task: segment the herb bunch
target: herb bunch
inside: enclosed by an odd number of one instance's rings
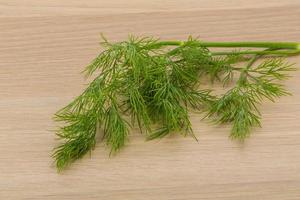
[[[282,57],[299,53],[300,47],[298,43],[244,42],[205,42],[189,37],[187,41],[162,41],[148,37],[141,38],[130,36],[128,41],[112,43],[103,37],[102,45],[105,49],[83,70],[87,77],[95,77],[86,89],[68,105],[57,112],[54,119],[63,124],[55,133],[64,142],[56,148],[53,154],[58,170],[62,170],[74,161],[80,158],[93,149],[99,140],[98,133],[102,133],[102,139],[111,148],[111,154],[116,153],[127,143],[131,128],[137,125],[148,141],[172,134],[190,135],[196,139],[190,122],[189,113],[193,111],[200,111],[206,113],[205,117],[219,123],[232,123],[231,138],[242,140],[249,136],[252,127],[260,126],[260,117],[259,106],[265,98],[273,101],[280,96],[289,95],[284,86],[278,82],[289,77],[289,72],[294,70],[293,65],[286,62]],[[230,83],[235,85],[222,95],[215,95],[212,90],[206,89],[203,80],[208,80],[222,82],[224,87]],[[209,49],[211,47],[238,48],[247,47],[263,48],[261,50],[236,50],[220,52],[216,52]],[[253,65],[260,59],[260,63],[255,66]],[[239,76],[236,82],[234,76]]]

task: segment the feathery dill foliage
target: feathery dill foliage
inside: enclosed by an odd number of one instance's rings
[[[83,93],[76,98],[68,105],[57,112],[54,119],[62,124],[55,134],[64,142],[55,149],[53,156],[56,161],[57,169],[61,170],[93,149],[98,140],[97,133],[102,131],[103,139],[111,149],[111,153],[115,153],[126,144],[131,127],[137,125],[148,140],[165,137],[170,134],[178,133],[184,136],[190,135],[195,138],[189,117],[189,111],[198,110],[207,112],[207,116],[219,123],[233,123],[231,137],[243,139],[249,135],[252,126],[260,126],[260,114],[257,107],[265,97],[272,101],[278,97],[289,94],[277,81],[288,78],[288,72],[295,70],[291,65],[286,63],[281,59],[271,58],[254,67],[250,68],[258,56],[255,56],[245,68],[236,67],[235,64],[249,61],[249,56],[245,56],[239,51],[233,51],[229,53],[215,55],[200,41],[191,37],[186,42],[163,42],[149,37],[139,38],[130,36],[127,42],[111,43],[103,37],[102,45],[105,49],[88,65],[84,71],[87,77],[95,77]],[[223,82],[224,86],[233,81],[235,72],[240,73],[240,77],[235,86],[223,95],[219,96],[212,95],[210,90],[203,89],[199,81],[205,77],[209,77],[212,82],[217,81]],[[164,48],[171,45],[177,47],[169,48]]]
[[[276,82],[276,81],[284,79],[288,77],[287,72],[294,71],[293,65],[286,63],[280,58],[272,58],[266,60],[253,69],[250,69],[250,65],[242,70],[241,74],[236,86],[231,89],[211,104],[210,105],[207,116],[213,118],[216,122],[221,123],[232,122],[233,124],[230,137],[234,138],[244,140],[250,133],[252,127],[261,126],[260,120],[261,116],[258,107],[265,98],[274,102],[276,98],[287,95],[290,95],[282,85]]]

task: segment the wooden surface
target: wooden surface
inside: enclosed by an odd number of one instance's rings
[[[51,121],[52,114],[82,91],[84,81],[80,72],[99,51],[99,33],[103,32],[111,40],[124,40],[128,34],[159,36],[164,39],[185,39],[190,33],[204,40],[279,40],[300,41],[300,0],[269,0],[265,1],[257,0],[163,0],[89,0],[85,1],[67,0],[40,1],[36,0],[0,0],[0,196],[0,200],[15,199],[59,199],[86,200],[90,199],[105,200],[177,200],[220,199],[234,200],[253,199],[273,200],[300,199],[300,72],[287,82],[288,87],[295,96],[282,98],[275,104],[265,103],[262,110],[263,118],[263,128],[254,131],[251,138],[243,145],[228,139],[229,127],[213,127],[202,121],[195,114],[192,118],[195,133],[199,139],[198,143],[191,138],[173,137],[146,143],[140,133],[133,133],[127,146],[117,157],[108,158],[108,149],[102,144],[98,144],[90,159],[88,155],[61,174],[57,174],[50,157],[52,148],[58,143],[52,131],[56,125]],[[300,57],[290,59],[300,65]]]

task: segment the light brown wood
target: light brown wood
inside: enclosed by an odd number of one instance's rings
[[[63,199],[158,200],[226,199],[231,200],[254,199],[275,200],[300,199],[300,72],[287,82],[287,86],[294,96],[282,98],[275,104],[269,102],[262,105],[263,128],[255,130],[250,138],[243,145],[228,139],[229,127],[213,127],[201,121],[197,115],[193,115],[192,120],[195,132],[199,140],[198,144],[191,138],[171,137],[159,141],[145,142],[143,137],[136,131],[131,135],[129,145],[118,155],[109,159],[107,148],[102,144],[98,144],[91,157],[86,156],[61,174],[57,174],[50,157],[52,148],[58,144],[52,131],[56,125],[51,121],[52,114],[79,94],[84,87],[84,80],[80,72],[99,51],[99,32],[103,33],[113,41],[125,39],[129,33],[158,36],[164,39],[184,39],[190,34],[200,37],[204,40],[251,40],[300,41],[300,0],[270,0],[266,1],[256,0],[168,0],[164,1],[154,0],[98,0],[78,1],[74,0],[28,1],[0,0],[0,195],[0,199],[39,199]],[[300,57],[290,58],[300,66]]]

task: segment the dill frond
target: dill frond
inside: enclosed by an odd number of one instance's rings
[[[289,77],[289,73],[295,69],[292,64],[287,63],[281,58],[272,57],[255,66],[254,62],[258,59],[263,59],[263,55],[293,55],[299,52],[299,43],[242,42],[205,42],[189,37],[187,41],[163,41],[150,37],[139,37],[129,36],[127,41],[111,43],[102,35],[104,50],[83,70],[86,77],[95,77],[84,91],[69,104],[57,112],[54,118],[62,126],[55,132],[62,142],[54,151],[53,155],[58,170],[64,169],[77,159],[81,158],[96,146],[98,132],[103,131],[103,141],[111,148],[111,154],[117,152],[129,141],[130,129],[137,124],[141,132],[145,134],[147,140],[162,138],[171,134],[179,133],[184,136],[190,135],[195,138],[189,116],[190,111],[207,111],[207,117],[218,123],[232,123],[231,137],[243,140],[250,135],[252,127],[261,126],[261,116],[258,108],[264,99],[274,100],[279,97],[290,94],[284,89],[282,84],[278,82]],[[235,83],[234,87],[221,96],[214,95],[212,90],[207,90],[200,80],[206,80],[207,76],[212,82],[221,82],[225,87],[228,83]],[[232,51],[218,52],[212,51],[209,47],[223,47],[230,48],[255,47],[267,49],[262,51],[244,51],[233,49]],[[238,81],[234,82],[234,76],[237,72],[241,74]],[[239,66],[244,63],[249,63],[244,67]]]
[[[104,134],[104,138],[106,139],[108,145],[111,146],[111,153],[113,153],[117,151],[122,147],[124,146],[128,136],[129,132],[128,127],[128,122],[123,119],[118,110],[117,105],[113,104],[107,110],[105,114]]]
[[[282,61],[282,58],[273,58],[266,60],[256,67],[252,69],[250,68],[254,62],[252,62],[241,72],[239,80],[236,86],[212,103],[208,109],[207,117],[208,117],[219,123],[225,123],[232,122],[233,124],[230,137],[242,140],[249,136],[252,127],[261,126],[261,115],[259,111],[258,106],[262,103],[265,98],[273,102],[278,98],[282,96],[290,95],[282,84],[275,82],[284,79],[288,77],[287,72],[294,71],[293,65]]]

